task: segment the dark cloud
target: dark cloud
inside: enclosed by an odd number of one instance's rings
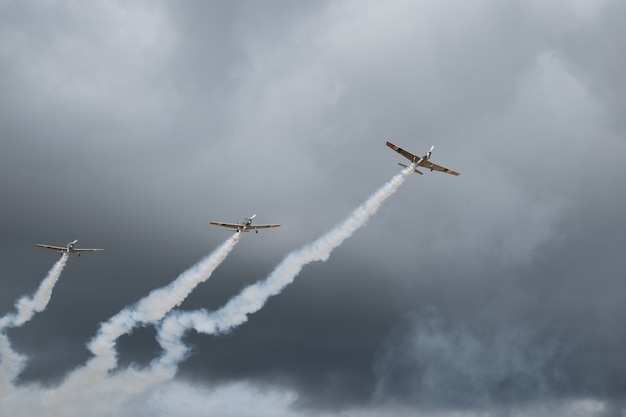
[[[552,362],[556,360],[559,344],[556,340],[533,340],[523,329],[509,328],[494,332],[490,331],[476,332],[459,323],[451,326],[443,319],[432,314],[412,322],[408,329],[404,329],[401,336],[404,340],[391,340],[386,355],[382,357],[378,365],[379,383],[377,395],[384,399],[395,398],[412,401],[415,405],[428,407],[445,405],[460,409],[475,408],[489,408],[500,405],[514,406],[532,399],[549,396],[552,386],[561,379],[559,373],[549,369]]]
[[[35,243],[63,244],[78,237],[81,245],[106,248],[104,253],[70,258],[46,311],[8,333],[15,349],[32,357],[19,380],[23,387],[36,381],[53,386],[88,357],[85,345],[103,322],[156,287],[164,286],[230,236],[209,224],[209,220],[236,221],[256,212],[258,221],[283,223],[280,229],[245,236],[208,282],[198,287],[180,307],[217,309],[246,286],[266,277],[285,255],[327,232],[397,172],[401,158],[383,145],[387,139],[419,154],[435,143],[433,160],[463,173],[457,178],[435,173],[409,178],[366,225],[332,253],[328,261],[307,266],[293,284],[226,336],[186,335],[193,352],[181,366],[177,380],[231,395],[230,383],[262,388],[285,416],[303,410],[380,410],[397,415],[455,410],[491,413],[564,405],[571,412],[583,401],[589,416],[623,412],[626,372],[624,361],[623,251],[626,246],[620,180],[626,177],[620,52],[624,7],[616,2],[556,1],[546,3],[450,2],[431,3],[285,2],[221,4],[106,3],[97,5],[4,3],[0,8],[0,181],[2,216],[0,315],[10,311],[16,299],[35,290],[57,256],[34,247]],[[119,341],[121,367],[146,364],[159,353],[153,328],[141,328]],[[181,398],[193,392],[175,385]]]

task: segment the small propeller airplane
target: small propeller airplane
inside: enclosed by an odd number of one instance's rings
[[[78,241],[77,239],[68,243],[66,247],[55,246],[51,245],[40,244],[36,244],[36,246],[47,249],[53,250],[64,253],[73,253],[79,256],[81,252],[100,252],[104,249],[97,249],[75,248],[74,246]]]
[[[236,229],[237,232],[247,232],[253,229],[257,234],[259,229],[272,228],[281,226],[279,224],[275,224],[253,225],[252,220],[257,216],[255,214],[246,218],[243,222],[239,223],[225,223],[221,222],[211,221],[210,224],[232,229]]]
[[[423,167],[431,171],[435,170],[457,176],[461,174],[457,172],[430,162],[430,157],[434,148],[434,144],[430,149],[425,155],[421,157],[413,154],[403,149],[392,143],[387,141],[386,145],[400,154],[411,161],[413,168],[413,172],[420,174],[424,174],[415,168],[419,166]],[[410,168],[406,165],[401,163],[397,163],[403,167]]]

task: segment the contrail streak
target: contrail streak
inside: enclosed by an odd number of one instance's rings
[[[117,351],[115,346],[116,342],[122,335],[130,333],[137,326],[157,323],[172,309],[182,303],[195,287],[209,278],[213,272],[224,260],[241,238],[242,233],[236,233],[209,255],[183,273],[167,286],[153,290],[145,297],[134,304],[125,308],[107,321],[102,323],[97,333],[87,346],[94,356],[82,367],[73,372],[58,389],[53,390],[55,398],[62,403],[67,400],[66,396],[85,395],[85,387],[90,386],[94,392],[115,390],[120,388],[109,382],[117,379],[111,378],[107,381],[107,372],[117,367]],[[132,374],[139,379],[145,379],[142,375],[130,371],[125,374]],[[129,387],[123,388],[128,391]]]
[[[181,340],[186,330],[192,328],[201,333],[212,334],[223,333],[247,321],[247,316],[261,309],[269,297],[279,293],[292,282],[306,264],[316,261],[326,261],[334,249],[340,245],[367,221],[379,208],[384,201],[392,195],[412,172],[413,166],[403,170],[372,195],[345,220],[330,231],[313,242],[287,255],[265,280],[248,286],[238,295],[234,297],[222,308],[214,312],[199,310],[191,312],[173,312],[165,318],[159,329],[158,340],[165,352],[161,357],[155,360],[154,365],[176,367],[179,361],[185,357],[187,349]]]
[[[315,241],[287,255],[264,281],[249,286],[218,311],[211,313],[204,310],[186,313],[174,312],[166,317],[167,313],[182,302],[197,285],[206,280],[234,247],[242,234],[236,234],[206,258],[182,274],[168,286],[155,290],[138,302],[126,308],[103,324],[88,346],[94,356],[86,364],[69,375],[62,384],[54,388],[31,386],[29,391],[23,388],[10,397],[12,401],[4,403],[6,409],[18,412],[27,404],[29,408],[67,417],[88,415],[97,416],[111,415],[126,406],[131,398],[147,394],[176,375],[178,364],[186,357],[188,350],[182,341],[182,337],[187,329],[194,328],[198,331],[213,334],[227,331],[247,321],[247,316],[262,308],[268,298],[279,293],[294,280],[304,266],[310,262],[327,260],[331,252],[367,222],[385,200],[394,193],[411,173],[411,169],[405,169],[372,195],[343,222]],[[142,369],[132,367],[114,372],[109,372],[117,366],[117,355],[115,344],[118,338],[140,324],[153,324],[163,320],[159,328],[158,340],[164,351],[161,356],[153,360],[149,367]]]
[[[210,333],[225,332],[246,321],[248,315],[259,310],[270,296],[275,295],[292,282],[304,265],[317,260],[326,261],[333,250],[365,223],[378,209],[385,200],[394,193],[412,171],[407,169],[398,174],[352,213],[346,220],[312,243],[288,255],[263,282],[251,285],[229,301],[224,307],[212,314],[203,310],[187,313],[173,312],[164,319],[159,329],[158,340],[164,352],[146,368],[138,369],[131,367],[108,375],[105,371],[115,364],[111,360],[115,353],[103,348],[100,354],[106,366],[99,367],[98,372],[86,373],[76,371],[72,381],[68,380],[60,387],[46,392],[42,406],[45,410],[63,410],[64,416],[81,416],[87,409],[92,416],[110,415],[122,407],[133,397],[143,394],[174,377],[179,363],[187,356],[188,350],[181,339],[187,329],[194,328],[199,332]],[[92,352],[97,352],[94,348],[97,339],[104,338],[98,343],[106,346],[104,334],[119,335],[121,330],[99,333],[90,345]],[[133,319],[123,319],[121,313],[108,323],[118,322],[119,329],[132,323]],[[163,309],[159,315],[144,314],[154,322],[159,316],[163,317],[168,312]],[[114,339],[109,337],[106,342],[111,343]]]
[[[22,325],[32,319],[35,314],[44,310],[50,301],[53,289],[59,278],[62,271],[66,264],[68,257],[68,253],[63,253],[60,259],[55,263],[39,286],[37,290],[32,297],[24,296],[19,299],[15,305],[17,311],[6,315],[0,318],[0,397],[5,392],[12,390],[12,383],[22,370],[25,364],[26,357],[12,350],[9,339],[4,332],[6,328],[23,326]]]

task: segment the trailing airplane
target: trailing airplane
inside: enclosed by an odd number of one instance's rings
[[[211,224],[223,227],[234,229],[238,232],[247,232],[254,229],[257,234],[259,229],[272,228],[281,226],[278,224],[252,225],[252,219],[256,218],[256,214],[253,215],[246,218],[243,222],[239,223],[227,223],[212,221],[209,223]]]
[[[68,243],[66,247],[55,246],[51,245],[40,244],[36,244],[36,246],[47,249],[58,251],[64,253],[73,253],[79,256],[81,252],[100,252],[104,249],[97,249],[75,248],[74,246],[78,241],[77,239]]]
[[[421,157],[413,154],[401,148],[390,142],[386,142],[387,146],[394,150],[403,156],[411,161],[414,172],[420,174],[424,174],[415,168],[420,166],[430,170],[431,171],[435,170],[457,176],[461,174],[457,172],[430,162],[430,157],[432,152],[434,148],[434,144],[430,149],[425,155]],[[400,163],[398,164],[407,168],[410,166]]]

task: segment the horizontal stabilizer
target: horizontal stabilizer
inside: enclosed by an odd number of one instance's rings
[[[422,175],[424,174],[415,168],[413,168],[413,171],[418,174]],[[410,167],[402,163],[399,163],[397,164],[406,168],[410,168]]]

